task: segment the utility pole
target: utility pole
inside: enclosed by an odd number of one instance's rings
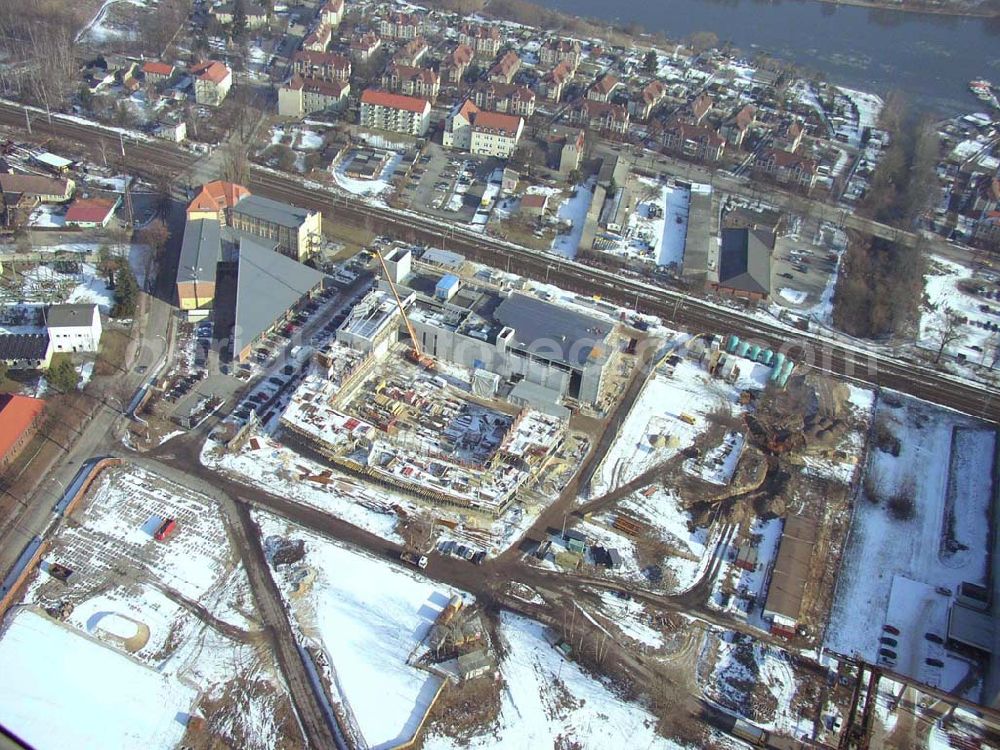
[[[27,128],[29,135],[32,135],[32,131],[28,108],[25,106],[24,110],[25,114]]]
[[[129,186],[129,181],[123,135],[120,131],[119,135],[123,168],[123,191],[127,222],[130,229],[134,227],[134,221],[133,208]]]

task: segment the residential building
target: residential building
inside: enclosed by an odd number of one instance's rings
[[[654,80],[649,83],[637,94],[629,100],[628,107],[631,116],[640,121],[648,120],[656,106],[666,97],[667,87],[660,80]]]
[[[505,159],[510,158],[516,148],[522,132],[524,122],[522,117],[482,110],[470,99],[454,109],[447,119],[442,144],[447,148],[466,150],[478,155],[492,156]]]
[[[301,46],[303,50],[314,52],[323,53],[327,51],[332,39],[333,27],[325,23],[320,23],[304,38]]]
[[[234,183],[218,180],[204,184],[198,193],[189,204],[186,210],[186,221],[201,219],[214,219],[222,226],[228,226],[232,208],[240,201],[252,193],[244,187]]]
[[[697,125],[702,123],[712,108],[714,101],[712,97],[705,93],[698,95],[690,105],[690,113],[689,115],[691,122]]]
[[[49,367],[53,353],[52,342],[47,332],[39,334],[0,334],[0,361],[10,370],[42,370]]]
[[[60,304],[49,306],[45,313],[46,327],[55,352],[98,352],[102,333],[102,324],[99,309],[96,304]]]
[[[574,72],[579,64],[582,52],[580,43],[574,40],[557,38],[546,41],[542,46],[539,53],[539,58],[542,65],[554,67],[563,62],[567,62]]]
[[[48,203],[61,203],[70,200],[75,190],[75,184],[72,179],[64,178],[53,178],[35,175],[17,174],[0,174],[0,189],[9,203],[17,202],[21,197],[33,202]]]
[[[536,94],[528,87],[513,84],[486,82],[481,82],[472,89],[470,95],[475,104],[482,109],[517,115],[528,119],[534,114]]]
[[[251,4],[244,4],[246,27],[251,30],[259,29],[267,25],[268,19],[268,14],[267,9],[259,5]],[[213,6],[209,9],[209,13],[222,25],[228,25],[233,23],[234,19],[234,3],[228,2]]]
[[[502,42],[502,36],[498,27],[475,24],[463,24],[459,31],[459,42],[472,48],[476,54],[488,59],[494,58],[499,52]]]
[[[165,83],[171,79],[174,74],[175,70],[174,66],[167,63],[152,60],[144,63],[141,69],[146,82],[153,84],[160,84]]]
[[[788,122],[784,122],[777,129],[772,138],[771,144],[773,148],[793,153],[796,152],[801,144],[805,131],[805,127],[801,121],[797,119]]]
[[[608,74],[604,74],[595,81],[587,91],[587,98],[593,101],[602,102],[609,102],[613,92],[617,89],[620,84],[619,80],[614,75]]]
[[[207,310],[211,308],[215,297],[216,287],[216,268],[221,256],[221,226],[219,220],[212,218],[192,218],[189,212],[183,235],[175,285],[178,305],[181,310],[187,312],[189,318],[207,315]]]
[[[541,218],[545,213],[548,203],[548,195],[544,193],[538,193],[534,194],[529,194],[522,197],[520,203],[520,212],[526,216],[532,218]]]
[[[756,120],[756,109],[751,103],[742,107],[732,116],[723,122],[720,128],[720,134],[728,143],[737,147],[741,147],[749,130]]]
[[[327,0],[320,9],[319,16],[321,22],[332,29],[337,28],[343,20],[344,10],[344,0]]]
[[[425,99],[413,97],[372,89],[366,89],[361,96],[360,124],[365,127],[423,137],[430,127],[430,103]]]
[[[226,65],[217,61],[205,61],[192,67],[190,71],[194,78],[195,90],[195,99],[198,104],[209,106],[220,106],[226,97],[232,85],[232,72]]]
[[[231,225],[234,229],[271,242],[276,246],[279,252],[301,262],[307,259],[312,253],[314,246],[321,236],[321,212],[296,207],[256,195],[249,195],[234,206],[231,212]]]
[[[624,106],[585,99],[581,99],[572,105],[568,111],[567,116],[570,124],[577,125],[607,134],[624,136],[628,129],[630,118],[628,111]]]
[[[674,120],[664,126],[660,135],[660,139],[665,149],[670,152],[681,155],[689,159],[703,161],[718,161],[724,152],[725,140],[710,128],[678,120]]]
[[[460,85],[465,74],[474,57],[474,50],[468,45],[460,44],[443,58],[440,67],[440,78],[446,86],[456,87]]]
[[[18,394],[0,394],[0,471],[6,471],[30,441],[36,432],[45,407],[43,400]]]
[[[120,197],[113,199],[93,198],[89,199],[77,198],[72,201],[67,210],[65,217],[65,222],[68,227],[84,229],[106,227],[113,217],[115,211],[120,203]]]
[[[489,70],[487,77],[489,81],[497,83],[511,83],[519,70],[521,65],[521,61],[519,55],[513,50],[508,50]]]
[[[185,120],[179,120],[175,121],[162,121],[157,123],[155,127],[154,134],[158,137],[176,143],[181,143],[186,139],[187,133],[187,128]]]
[[[539,92],[544,98],[553,102],[558,102],[561,100],[563,89],[567,82],[571,80],[574,74],[574,69],[567,60],[560,62],[551,70],[542,77],[539,86]]]
[[[309,50],[301,50],[294,53],[292,59],[293,72],[304,78],[310,78],[334,81],[349,81],[352,69],[350,59],[337,53],[325,52],[317,52]]]
[[[382,39],[374,32],[369,31],[363,34],[353,36],[350,43],[349,48],[351,57],[357,62],[362,63],[366,62],[382,47]]]
[[[433,103],[439,94],[440,84],[438,73],[430,69],[398,64],[394,62],[388,65],[381,78],[382,87],[390,91],[427,99]]]
[[[400,39],[414,39],[421,35],[423,26],[421,17],[415,14],[393,12],[379,22],[379,33],[383,38]]]
[[[765,175],[779,183],[810,189],[814,186],[817,176],[817,169],[818,165],[815,160],[787,151],[775,148],[767,148],[759,155],[754,164],[753,171],[759,174]]]
[[[764,230],[745,228],[723,228],[721,232],[720,242],[717,248],[709,251],[707,284],[710,289],[733,296],[756,300],[766,299],[769,295],[771,271],[770,266],[773,235]]]
[[[333,81],[302,77],[296,73],[289,81],[278,88],[278,112],[280,116],[299,117],[315,112],[324,111],[340,111],[346,106],[351,87],[347,81],[337,80]]]
[[[400,64],[410,66],[417,66],[422,59],[428,54],[429,46],[423,38],[419,37],[409,41],[400,47],[393,56],[393,61]]]

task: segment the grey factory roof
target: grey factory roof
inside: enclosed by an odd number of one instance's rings
[[[92,324],[97,304],[56,304],[49,306],[46,315],[46,323],[48,328],[70,327],[88,327]]]
[[[187,221],[183,236],[177,275],[177,283],[196,281],[215,281],[216,273],[216,266],[220,259],[221,249],[219,221],[212,219],[198,219]]]
[[[756,231],[747,229],[723,229],[721,235],[721,243],[719,267],[719,285],[727,288],[762,294],[770,294],[770,248],[763,238]]]
[[[324,279],[323,274],[283,255],[259,240],[245,237],[240,240],[233,351],[236,356],[248,345],[254,341],[288,310]]]
[[[46,332],[42,334],[0,334],[0,360],[6,361],[11,360],[43,360],[49,345],[49,336]]]
[[[987,612],[979,611],[955,602],[949,611],[948,626],[948,638],[988,653],[992,653],[994,646],[994,626],[993,617]]]
[[[234,214],[249,216],[267,222],[295,229],[301,226],[310,213],[308,210],[255,195],[250,195],[242,200],[232,208]]]
[[[494,312],[495,321],[514,329],[513,339],[517,346],[552,360],[576,367],[593,360],[602,361],[608,355],[604,343],[612,328],[611,324],[600,319],[520,293],[514,293],[500,304]]]

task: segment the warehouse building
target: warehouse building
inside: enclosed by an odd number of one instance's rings
[[[816,523],[812,520],[797,516],[786,518],[778,551],[770,577],[763,616],[772,620],[771,633],[787,637],[794,637],[801,614],[801,609],[813,551],[816,541]]]

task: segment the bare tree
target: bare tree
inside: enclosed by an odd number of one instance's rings
[[[939,362],[946,347],[957,340],[961,337],[961,327],[964,322],[963,318],[951,308],[945,309],[945,317],[944,324],[941,330],[939,347],[934,360],[935,364]]]

